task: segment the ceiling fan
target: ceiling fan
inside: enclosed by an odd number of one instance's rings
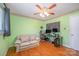
[[[56,7],[56,4],[51,4],[53,5],[48,6],[48,8],[45,7],[37,4],[36,7],[38,8],[38,12],[34,13],[34,15],[37,15],[38,14],[43,17],[51,15],[54,15],[56,13],[52,12],[52,8]]]

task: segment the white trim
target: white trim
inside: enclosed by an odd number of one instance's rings
[[[72,48],[68,45],[62,45],[69,48]]]

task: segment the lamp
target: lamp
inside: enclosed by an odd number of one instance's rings
[[[46,12],[43,13],[47,16],[48,16],[50,15]]]
[[[44,17],[46,16],[42,13],[40,13],[41,18],[42,17]]]
[[[51,14],[48,14],[45,10],[45,12],[38,14],[42,17],[46,17],[50,15]]]

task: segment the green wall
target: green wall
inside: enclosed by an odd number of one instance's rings
[[[7,41],[3,39],[3,35],[0,35],[0,56],[1,56],[5,55],[8,49],[8,47],[6,42]]]
[[[14,42],[16,39],[15,38],[19,35],[28,34],[29,35],[36,34],[34,35],[39,35],[40,29],[40,28],[43,24],[43,22],[41,21],[30,18],[18,16],[16,15],[11,15],[10,20],[11,32],[11,36],[7,37],[5,37],[5,39],[7,42],[8,46],[11,46]]]
[[[77,12],[73,12],[69,14],[63,15],[63,16],[52,19],[45,22],[45,24],[56,22],[60,22],[60,31],[62,37],[63,35],[63,44],[64,46],[68,46],[69,44],[68,45],[69,41],[69,29],[70,31],[69,24],[69,17],[73,15],[79,15],[79,11],[75,11]]]
[[[6,40],[4,40],[3,35],[3,33],[0,33],[0,56],[5,55],[7,50],[8,50],[8,46],[7,45]],[[3,9],[3,5],[1,4],[0,3],[0,8]],[[2,18],[4,18],[0,16],[0,20]],[[0,13],[1,13],[1,12],[0,11]]]

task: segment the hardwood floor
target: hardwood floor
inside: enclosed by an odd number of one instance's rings
[[[72,49],[71,49],[64,47],[55,47],[53,44],[46,41],[41,41],[39,46],[34,48],[28,49],[29,50],[26,49],[22,51],[17,53],[15,51],[17,50],[13,47],[8,50],[7,56],[79,56],[79,52]]]

